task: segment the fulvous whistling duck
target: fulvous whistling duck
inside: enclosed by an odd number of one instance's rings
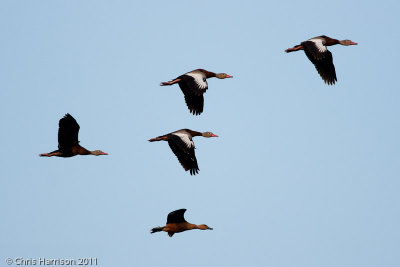
[[[59,120],[58,141],[58,150],[52,151],[54,152],[40,154],[40,156],[45,157],[57,156],[58,157],[71,157],[77,155],[93,155],[97,156],[102,155],[109,155],[100,150],[90,151],[86,149],[79,145],[78,136],[80,127],[76,121],[71,115],[67,113],[63,118]]]
[[[151,230],[151,234],[152,233],[163,231],[168,232],[168,234],[171,238],[175,233],[183,232],[184,231],[196,229],[205,230],[213,230],[213,228],[211,228],[204,224],[200,225],[197,225],[189,223],[185,220],[184,215],[186,209],[179,209],[168,214],[166,226],[160,227],[156,227]]]
[[[171,149],[178,159],[182,166],[186,171],[190,170],[190,174],[193,175],[197,174],[199,170],[196,157],[195,156],[195,146],[192,137],[196,136],[211,137],[219,137],[211,132],[205,132],[203,133],[194,131],[187,129],[183,129],[165,135],[150,139],[149,142],[160,141],[167,141]]]
[[[225,73],[217,73],[207,71],[203,69],[197,69],[182,75],[171,81],[167,82],[163,82],[159,85],[164,86],[174,85],[172,84],[178,83],[184,95],[186,103],[190,111],[194,115],[198,115],[203,112],[204,100],[203,95],[206,91],[208,89],[208,85],[206,79],[213,77],[219,78],[220,79],[231,78],[233,77]]]
[[[337,80],[335,69],[331,52],[326,47],[338,44],[346,46],[353,45],[358,45],[350,40],[346,40],[338,41],[340,40],[330,38],[326,36],[322,35],[322,36],[315,37],[303,42],[299,45],[285,50],[287,53],[301,50],[305,50],[304,51],[308,58],[314,65],[324,82],[329,85],[333,85]]]

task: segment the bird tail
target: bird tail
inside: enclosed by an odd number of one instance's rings
[[[164,227],[156,227],[151,229],[151,234],[158,232],[163,231]]]

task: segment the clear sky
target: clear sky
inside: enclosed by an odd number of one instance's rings
[[[5,1],[0,3],[0,120],[1,124],[0,183],[0,266],[6,266],[6,258],[37,259],[41,257],[55,259],[97,258],[99,266],[237,266],[311,267],[399,266],[400,236],[400,181],[399,60],[400,22],[398,1],[150,1]],[[284,50],[319,34],[358,42],[358,46],[333,46],[329,48],[333,55],[338,81],[335,86],[326,86],[303,52],[285,54]],[[197,117],[190,114],[178,86],[160,87],[159,82],[167,81],[196,68],[233,75],[234,79],[210,79],[203,114]],[[148,139],[183,128],[214,132],[219,138],[194,138],[200,173],[193,177],[184,171],[165,142],[149,143]],[[80,143],[90,150],[101,149],[109,156],[79,156],[71,158],[39,158],[39,154],[57,149],[58,120],[68,112],[80,123]],[[188,222],[211,225],[213,231],[188,231],[169,238],[166,233],[150,234],[150,228],[165,225],[167,213],[185,207]]]

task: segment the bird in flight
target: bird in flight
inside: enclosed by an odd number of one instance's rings
[[[207,79],[213,77],[220,79],[233,78],[233,77],[225,73],[217,73],[219,74],[202,69],[197,69],[182,75],[171,81],[167,82],[163,82],[159,85],[164,86],[174,85],[172,84],[178,83],[184,95],[187,106],[193,115],[200,115],[203,111],[204,103],[204,99],[203,94],[207,91],[208,87]]]
[[[314,65],[316,69],[325,83],[329,85],[333,85],[337,80],[335,69],[331,52],[326,47],[338,44],[346,46],[355,45],[358,44],[350,40],[341,40],[333,39],[324,35],[321,36],[315,37],[303,42],[299,45],[294,46],[293,48],[289,48],[284,51],[288,53],[303,50],[308,58]]]
[[[59,120],[58,141],[58,150],[47,153],[40,154],[41,157],[50,157],[54,156],[61,157],[71,157],[77,155],[93,155],[97,156],[102,155],[109,155],[101,150],[90,151],[83,147],[79,145],[78,137],[80,126],[76,121],[71,115],[67,113],[63,118]]]

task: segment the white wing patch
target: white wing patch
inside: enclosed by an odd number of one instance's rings
[[[199,88],[199,89],[204,90],[208,88],[208,84],[207,84],[205,75],[201,73],[195,72],[190,72],[185,74],[187,75],[194,78],[195,81]]]
[[[190,139],[188,135],[183,133],[177,132],[179,133],[173,133],[173,135],[178,136],[185,144],[188,148],[190,148],[194,147],[194,142]]]
[[[308,40],[313,42],[320,53],[323,53],[327,51],[327,47],[324,44],[322,39],[320,38],[313,38]]]

